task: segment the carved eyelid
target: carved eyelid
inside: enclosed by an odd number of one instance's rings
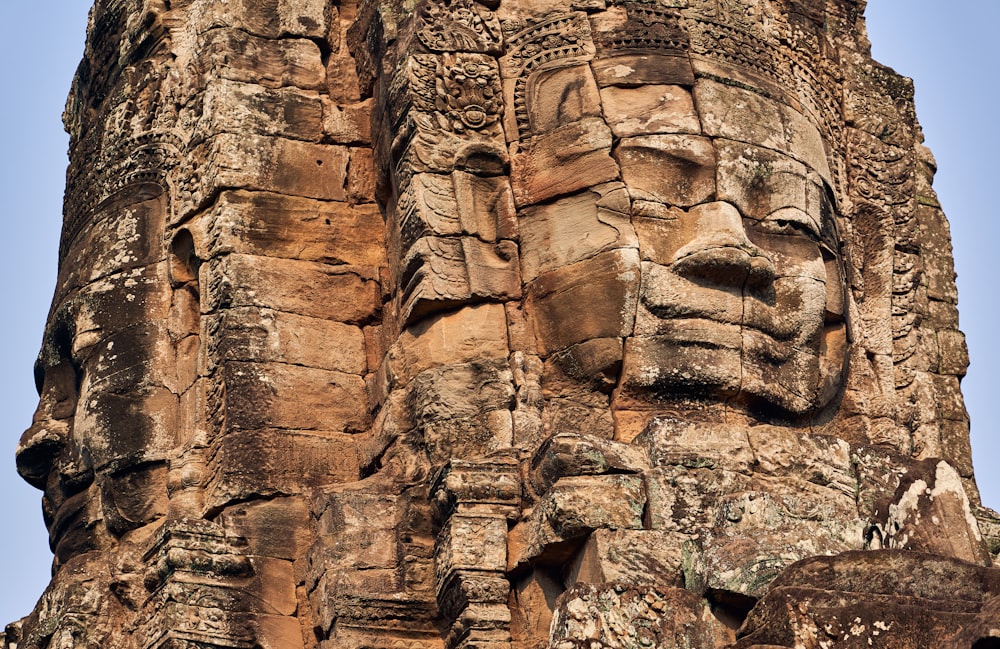
[[[797,207],[782,207],[772,212],[758,222],[766,230],[769,224],[775,224],[779,222],[785,222],[790,224],[805,231],[818,240],[821,238],[822,226],[817,218]]]

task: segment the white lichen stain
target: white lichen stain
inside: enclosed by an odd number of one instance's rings
[[[941,460],[936,467],[935,482],[935,487],[931,495],[933,498],[947,491],[953,492],[960,500],[966,521],[976,540],[981,542],[982,538],[977,521],[971,511],[970,504],[959,475],[947,462]]]
[[[645,385],[650,385],[656,382],[660,375],[660,368],[655,365],[648,365],[643,367],[640,373],[640,384]]]
[[[610,71],[615,77],[620,78],[626,77],[632,74],[635,70],[630,66],[620,64],[610,68]]]

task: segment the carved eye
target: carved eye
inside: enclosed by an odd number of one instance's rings
[[[755,229],[764,233],[793,236],[805,236],[815,241],[819,241],[821,237],[820,225],[816,218],[797,208],[791,207],[786,207],[777,210],[755,224]]]

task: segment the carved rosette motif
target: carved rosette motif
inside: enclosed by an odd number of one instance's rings
[[[449,2],[438,0],[431,0],[420,5],[416,12],[417,32],[422,44],[432,51],[441,52],[474,52],[495,54],[499,52],[501,40],[500,24],[493,12],[476,0],[453,0]]]

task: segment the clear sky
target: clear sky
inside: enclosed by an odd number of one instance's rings
[[[5,231],[0,240],[0,270],[7,279],[0,284],[0,302],[9,314],[0,319],[0,569],[0,625],[28,614],[47,582],[51,557],[40,511],[40,494],[18,479],[14,467],[14,448],[21,433],[29,424],[36,400],[31,374],[54,284],[67,142],[59,120],[73,73],[82,54],[89,0],[7,0],[0,4],[0,85],[0,127],[6,154],[0,156],[0,193],[5,213]],[[992,202],[1000,188],[1000,131],[995,110],[1000,56],[995,45],[995,26],[1000,23],[1000,3],[984,0],[869,0],[869,28],[876,59],[915,79],[918,115],[940,168],[935,185],[953,228],[959,281],[961,324],[969,339],[973,364],[963,386],[971,416],[975,467],[985,503],[1000,510],[1000,485],[998,415],[990,406],[1000,379],[1000,335],[993,333],[1000,313],[994,301],[1000,277],[993,277],[991,259],[1000,259],[1000,219]]]

